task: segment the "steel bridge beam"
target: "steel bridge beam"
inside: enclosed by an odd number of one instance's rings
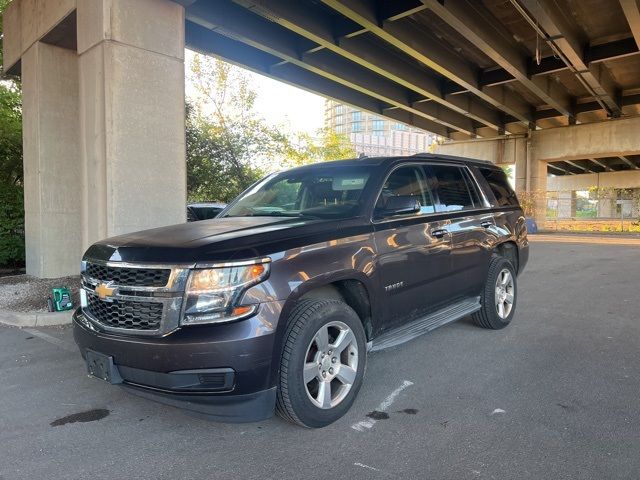
[[[378,11],[374,3],[367,0],[321,0],[326,4],[343,15],[361,25],[370,32],[441,75],[458,84],[473,94],[528,126],[532,120],[531,106],[520,97],[506,90],[504,86],[481,87],[479,83],[476,69],[449,50],[445,48],[419,28],[404,22],[379,21]]]
[[[572,24],[560,10],[555,2],[550,0],[512,0],[512,2],[521,3],[528,11],[532,19],[536,20],[538,25],[552,40],[554,44],[571,67],[577,76],[602,104],[612,117],[619,117],[621,113],[621,107],[616,100],[617,95],[615,83],[605,66],[601,64],[588,65],[584,59],[585,55],[583,46],[584,42],[577,30],[576,26]]]
[[[482,5],[477,2],[470,3],[463,0],[447,0],[443,2],[436,0],[422,0],[424,4],[442,20],[460,34],[471,42],[498,65],[507,71],[521,84],[537,97],[564,116],[573,117],[573,112],[571,108],[571,98],[565,89],[547,77],[530,77],[527,68],[527,58],[520,53],[511,40],[507,38],[496,28],[495,23],[490,20],[489,13]]]
[[[552,163],[547,163],[547,166],[558,171],[563,172],[563,174],[576,175],[576,173],[569,170],[556,165]]]
[[[638,170],[636,169],[640,169],[636,164],[624,156],[619,156],[618,158],[633,169]]]
[[[640,5],[637,0],[620,0],[620,4],[630,28],[636,43],[640,50]]]
[[[611,167],[610,167],[598,160],[593,158],[590,158],[589,160],[597,165],[601,167],[606,171],[609,172],[609,171],[613,171]]]
[[[186,9],[186,16],[188,20],[279,58],[280,59],[269,66],[269,70],[275,73],[289,64],[295,65],[374,98],[391,106],[400,108],[426,120],[422,125],[429,125],[428,130],[439,134],[443,131],[442,126],[470,135],[475,135],[473,120],[458,112],[453,111],[436,104],[431,105],[413,102],[411,92],[406,88],[352,62],[326,49],[309,53],[300,53],[298,47],[301,39],[297,34],[259,16],[240,6],[226,0],[218,0],[214,2],[198,2]]]
[[[376,99],[344,86],[317,74],[293,64],[286,65],[273,71],[268,66],[278,61],[278,57],[250,46],[187,20],[185,32],[185,42],[188,47],[203,54],[210,55],[282,82],[299,87],[311,92],[320,94],[329,98],[378,115],[383,115],[384,104]],[[427,130],[435,129],[434,133],[445,137],[448,132],[445,126],[432,123],[421,117],[412,117],[410,113],[398,110],[387,112],[386,116],[400,122],[411,122],[414,126]]]
[[[312,42],[316,47],[302,53],[308,55],[319,53],[326,49],[331,51],[400,85],[424,97],[414,101],[419,102],[428,99],[484,125],[499,130],[504,128],[504,115],[476,98],[443,94],[442,82],[438,78],[427,71],[404,61],[387,50],[382,50],[362,35],[346,35],[336,36],[335,19],[317,7],[310,12],[311,5],[283,0],[234,0],[239,4],[262,16],[271,20]],[[427,8],[420,2],[405,2],[404,9],[413,6],[412,12],[418,9],[417,3],[421,5],[420,9]],[[397,12],[401,11],[396,2],[392,3]],[[384,19],[390,12],[386,11],[382,13]],[[393,18],[401,18],[398,12]]]

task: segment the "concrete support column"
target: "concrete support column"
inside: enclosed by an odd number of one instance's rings
[[[528,194],[533,202],[533,211],[534,217],[540,228],[546,219],[547,197],[547,162],[540,160],[536,157],[536,147],[534,142],[531,148],[529,160],[530,163],[529,168],[529,190]]]
[[[82,246],[79,233],[81,229],[81,186],[78,132],[78,88],[77,57],[74,51],[35,41],[22,56],[23,122],[25,212],[26,268],[28,274],[40,277],[58,277],[78,272]]]
[[[597,208],[597,218],[613,218],[617,216],[616,209],[616,193],[612,191],[608,192],[600,192],[600,197],[598,201]]]
[[[525,150],[522,154],[517,156],[515,160],[515,189],[517,193],[526,191],[527,162],[527,158],[526,143],[525,144]]]
[[[185,221],[186,183],[184,105],[184,11],[182,6],[167,0],[88,0],[77,3],[79,73],[80,147],[82,186],[83,227],[82,243],[84,247],[101,238]]]
[[[564,219],[570,218],[574,218],[576,214],[576,195],[575,191],[559,191],[557,197],[558,204],[557,213],[557,218]]]

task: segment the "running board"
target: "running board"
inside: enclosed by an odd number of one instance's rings
[[[379,337],[374,339],[371,344],[370,351],[377,351],[399,345],[442,326],[460,319],[477,311],[481,308],[480,297],[477,297],[464,300],[451,306],[442,309],[420,319],[383,334]]]

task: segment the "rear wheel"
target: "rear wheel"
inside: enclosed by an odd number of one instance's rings
[[[476,324],[484,328],[493,329],[500,329],[506,327],[511,321],[514,316],[517,298],[517,282],[515,270],[511,262],[503,257],[496,256],[492,260],[490,265],[486,283],[481,300],[482,306],[480,310],[472,315]]]
[[[326,426],[343,416],[351,406],[362,384],[366,361],[366,338],[362,324],[356,313],[343,302],[335,300],[302,300],[290,315],[281,362],[276,408],[279,415],[288,420],[303,426],[314,428]]]

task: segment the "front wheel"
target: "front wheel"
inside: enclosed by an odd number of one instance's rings
[[[476,324],[484,328],[493,329],[500,329],[506,327],[512,320],[515,312],[517,297],[517,282],[515,270],[512,264],[506,258],[496,256],[491,261],[485,287],[482,294],[481,301],[482,306],[480,310],[472,315]]]
[[[345,302],[334,300],[303,300],[296,306],[289,319],[281,361],[276,409],[279,415],[288,420],[306,427],[315,428],[326,426],[343,416],[352,405],[362,384],[366,362],[366,338],[360,318]]]

